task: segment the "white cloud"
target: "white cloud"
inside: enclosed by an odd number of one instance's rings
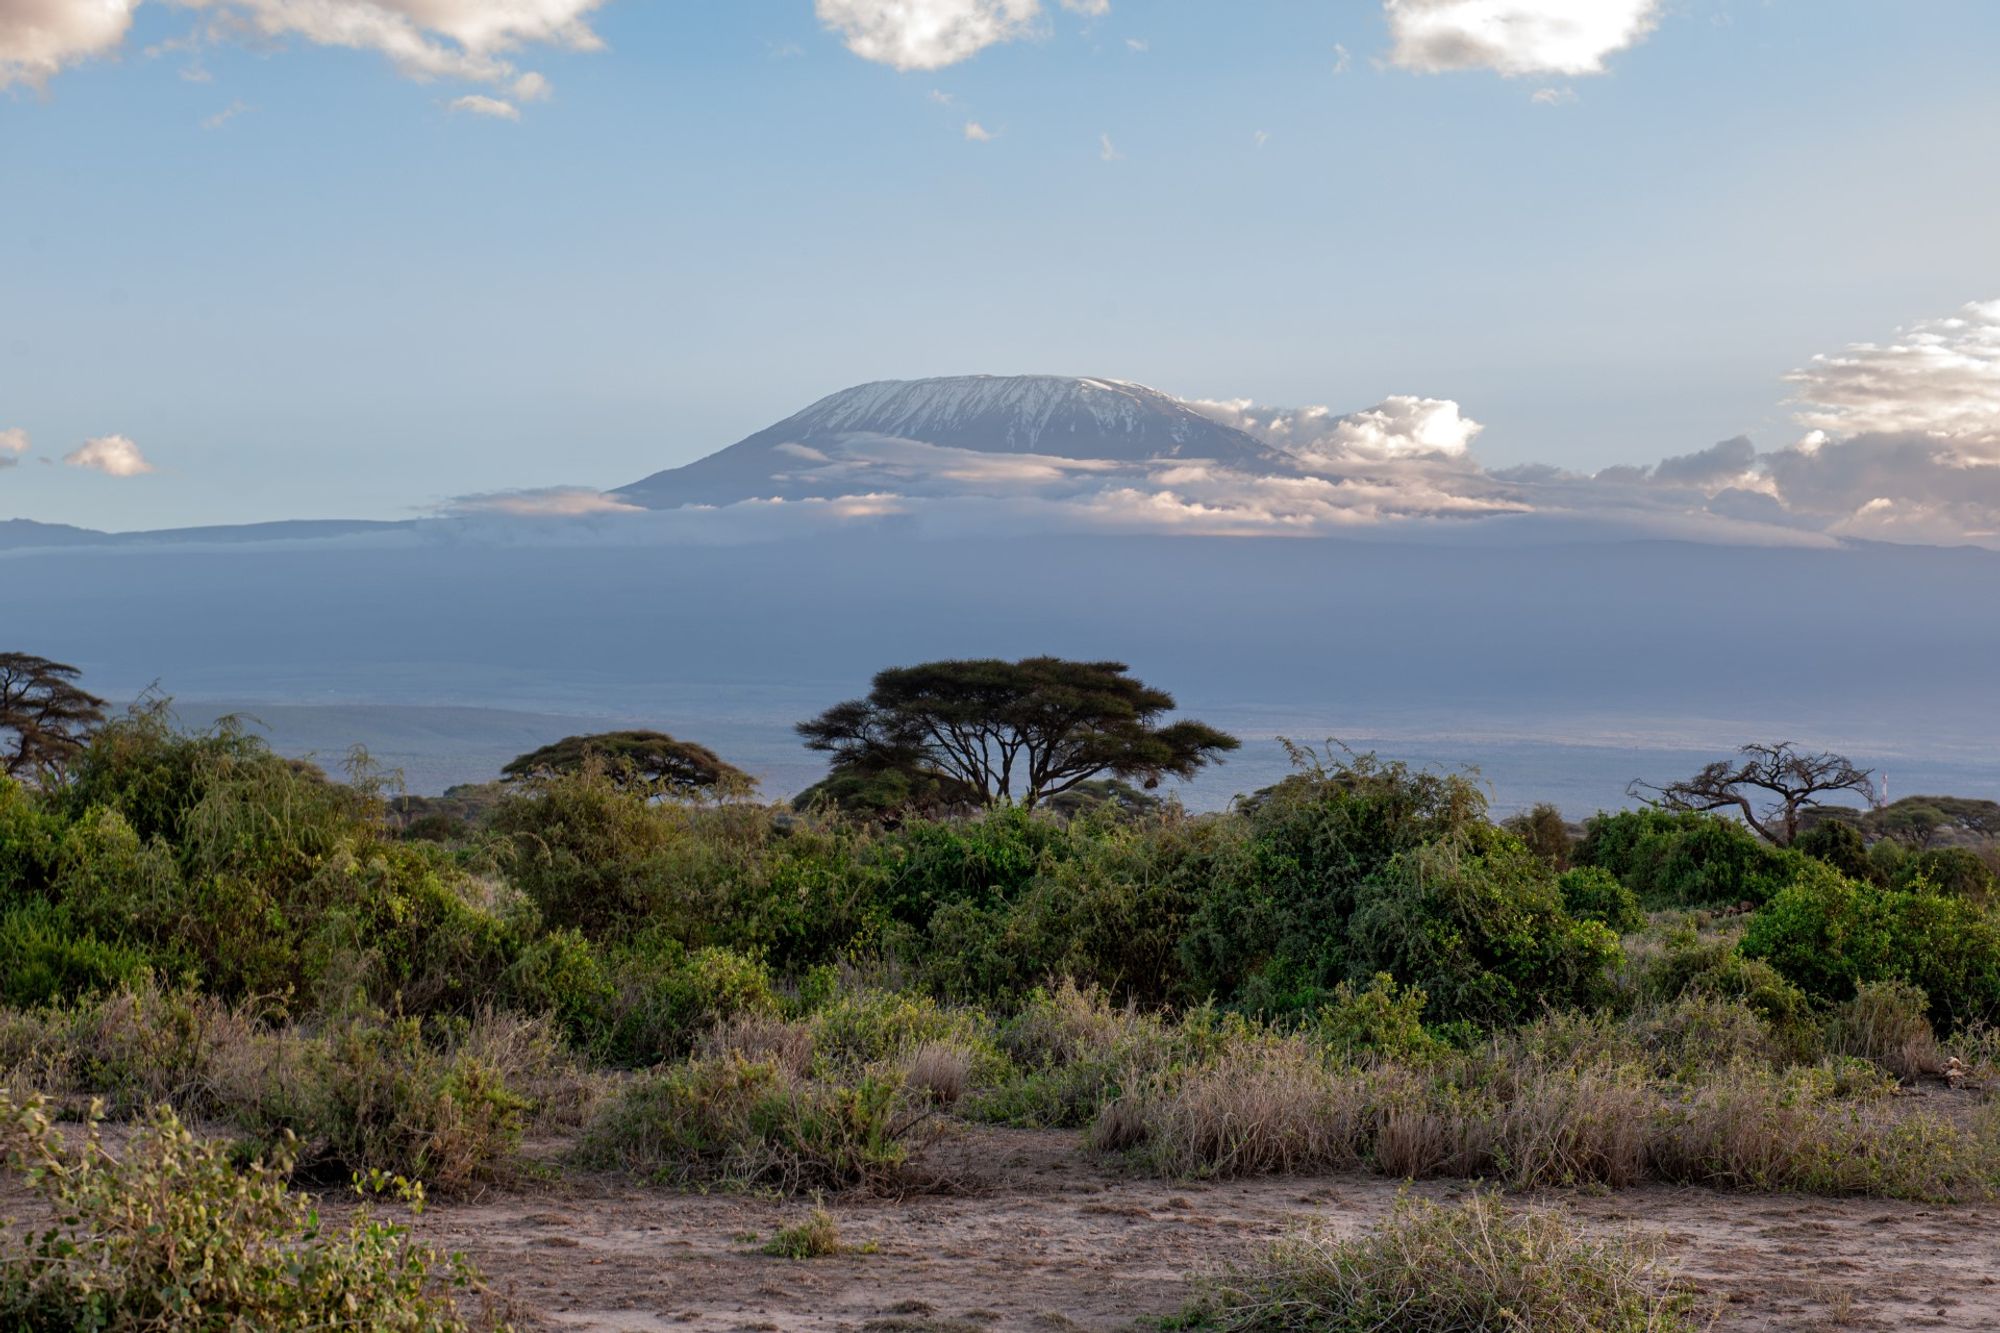
[[[1277,449],[1301,466],[1418,458],[1452,459],[1465,456],[1483,425],[1462,415],[1459,404],[1451,400],[1398,395],[1362,411],[1340,414],[1327,407],[1282,408],[1259,405],[1248,400],[1192,401],[1190,406]]]
[[[966,140],[977,142],[989,142],[995,137],[994,133],[989,131],[977,121],[968,120],[963,127],[963,135]]]
[[[1604,72],[1604,59],[1643,40],[1657,25],[1664,0],[1384,0],[1393,41],[1392,64],[1405,69],[1428,73],[1486,67],[1508,76],[1536,74],[1586,75]]]
[[[489,514],[520,518],[574,518],[641,512],[639,507],[607,493],[584,487],[550,487],[461,496],[445,505],[445,513],[461,516]]]
[[[1111,12],[1111,0],[1060,0],[1062,9],[1089,17],[1103,17]]]
[[[1267,144],[1270,138],[1269,132],[1265,130],[1260,129],[1255,131],[1252,137],[1254,146],[1261,148]]]
[[[230,121],[252,109],[245,103],[238,100],[218,112],[206,118],[201,122],[202,128],[212,131],[220,129]]]
[[[17,83],[37,87],[69,65],[116,50],[126,35],[139,0],[0,0],[0,89]]]
[[[519,109],[509,102],[480,94],[470,94],[455,99],[448,104],[449,111],[513,121],[521,119]]]
[[[1108,132],[1100,134],[1099,147],[1099,155],[1101,160],[1107,162],[1121,160],[1123,156],[1116,148]]]
[[[1332,72],[1336,76],[1343,75],[1348,72],[1351,67],[1351,54],[1344,44],[1336,43],[1333,48],[1336,57]]]
[[[1137,54],[1144,54],[1150,51],[1150,44],[1146,39],[1133,37],[1125,38],[1125,44],[1130,51]]]
[[[25,428],[12,428],[0,429],[0,466],[8,466],[18,461],[20,457],[25,456],[30,446],[29,436]]]
[[[906,71],[937,69],[963,61],[991,45],[1016,40],[1031,33],[1041,12],[1039,0],[815,0],[815,11],[822,24],[840,33],[849,50],[860,57]]]
[[[89,440],[79,448],[64,456],[63,461],[68,465],[99,472],[112,477],[126,478],[150,473],[155,470],[136,444],[128,437],[114,434]]]
[[[1979,445],[2000,445],[2000,299],[1968,304],[1955,315],[1910,325],[1885,344],[1857,343],[1835,353],[1815,357],[1810,364],[1786,377],[1796,388],[1801,424],[1830,435],[1922,434]]]
[[[1529,99],[1534,105],[1551,106],[1567,104],[1577,100],[1577,94],[1573,88],[1565,87],[1547,87],[1536,90]]]
[[[245,38],[266,43],[296,38],[318,45],[379,52],[411,78],[457,80],[503,86],[518,100],[536,100],[549,94],[545,76],[517,68],[510,56],[529,46],[550,46],[579,51],[598,51],[604,45],[586,20],[606,0],[153,0],[157,3],[200,12],[207,20],[198,36],[161,44],[152,51],[196,50],[203,41]],[[0,0],[0,88],[17,81],[38,85],[70,63],[115,51],[125,38],[139,0]],[[197,65],[183,71],[183,77],[206,82],[208,75]]]

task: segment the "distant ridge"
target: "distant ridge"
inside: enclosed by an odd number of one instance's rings
[[[335,538],[410,527],[409,522],[358,520],[298,520],[114,533],[23,519],[0,520],[0,550],[208,543],[228,544]]]
[[[1039,455],[1133,465],[1158,459],[1203,458],[1260,471],[1272,468],[1272,451],[1249,435],[1214,420],[1177,398],[1139,384],[1093,377],[973,375],[863,384],[829,395],[790,417],[697,462],[651,475],[613,493],[650,508],[727,504],[750,499],[800,499],[854,493],[859,455],[878,442],[906,442],[993,455]]]

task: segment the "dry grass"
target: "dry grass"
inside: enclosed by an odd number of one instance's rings
[[[1937,1074],[1944,1066],[1944,1057],[1927,1017],[1928,999],[1918,987],[1892,981],[1860,985],[1855,998],[1839,1008],[1828,1027],[1829,1047],[1836,1052],[1874,1062],[1904,1081]]]
[[[1509,1213],[1497,1199],[1483,1194],[1451,1207],[1404,1199],[1388,1219],[1360,1238],[1346,1240],[1315,1230],[1280,1243],[1262,1263],[1219,1280],[1180,1320],[1181,1326],[1238,1333],[1371,1333],[1392,1328],[1402,1333],[1485,1333],[1489,1330],[1534,1330],[1538,1333],[1689,1333],[1698,1327],[1691,1298],[1657,1269],[1649,1252],[1629,1244],[1589,1239],[1556,1213]]]
[[[1363,1071],[1331,1062],[1302,1038],[1273,1039],[1232,1049],[1210,1060],[1160,1070],[1102,1108],[1089,1138],[1097,1150],[1130,1152],[1151,1169],[1172,1177],[1305,1173],[1364,1167],[1398,1178],[1478,1177],[1521,1188],[1631,1185],[1651,1180],[1718,1187],[1950,1200],[1990,1197],[2000,1185],[2000,1107],[1956,1120],[1892,1095],[1894,1082],[1871,1065],[1851,1060],[1783,1070],[1747,1061],[1673,1078],[1600,1049],[1579,1059],[1572,1043],[1531,1036],[1410,1068],[1385,1062]]]

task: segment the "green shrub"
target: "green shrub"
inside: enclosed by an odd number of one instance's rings
[[[1518,1020],[1546,1005],[1590,1007],[1609,998],[1611,972],[1621,958],[1617,937],[1600,923],[1575,919],[1565,910],[1552,871],[1510,835],[1486,825],[1459,841],[1431,844],[1401,855],[1357,890],[1351,930],[1351,965],[1362,977],[1384,972],[1425,992],[1432,1014],[1441,1021],[1502,1022]]]
[[[53,874],[63,822],[55,815],[45,810],[35,794],[16,780],[0,774],[0,910],[46,894]]]
[[[105,942],[76,926],[65,908],[40,900],[26,902],[0,913],[0,1002],[19,1008],[78,1000],[135,983],[146,971],[146,959],[133,949]]]
[[[1770,847],[1737,822],[1709,814],[1648,809],[1596,815],[1588,822],[1576,855],[1577,864],[1607,870],[1632,890],[1645,910],[1764,902],[1792,879],[1807,858],[1796,852]]]
[[[1996,879],[1994,872],[1976,853],[1965,847],[1931,849],[1915,853],[1900,862],[1891,880],[1892,887],[1914,891],[1925,890],[1988,903],[1995,895]]]
[[[903,1111],[895,1084],[867,1076],[849,1086],[797,1079],[772,1062],[749,1062],[733,1056],[658,1069],[634,1078],[597,1115],[580,1146],[579,1157],[588,1164],[633,1170],[663,1183],[757,1186],[793,1193],[857,1188],[888,1189],[899,1179],[910,1157],[909,1136],[922,1121],[922,1114]]]
[[[233,1084],[219,1091],[217,1111],[264,1140],[295,1133],[302,1142],[305,1164],[316,1170],[387,1172],[421,1180],[434,1191],[459,1193],[504,1171],[518,1146],[529,1102],[509,1087],[506,1072],[460,1041],[428,1039],[417,1019],[390,1020],[365,1016],[340,1022],[320,1037],[284,1032],[263,1039],[242,1055]]]
[[[1233,1001],[1250,1010],[1268,1014],[1308,1011],[1323,1001],[1340,980],[1362,978],[1381,968],[1349,956],[1350,925],[1361,884],[1382,873],[1395,857],[1484,826],[1485,800],[1475,785],[1463,775],[1432,773],[1362,755],[1323,754],[1292,746],[1297,772],[1246,801],[1247,844],[1219,858],[1191,916],[1180,950],[1191,994]]]
[[[1385,1221],[1353,1240],[1315,1230],[1279,1243],[1261,1262],[1216,1280],[1179,1321],[1180,1327],[1246,1333],[1370,1333],[1391,1328],[1457,1333],[1504,1329],[1548,1330],[1552,1333],[1692,1333],[1701,1326],[1691,1297],[1658,1271],[1647,1253],[1623,1242],[1593,1240],[1555,1212],[1510,1212],[1491,1194],[1448,1205],[1403,1198]]]
[[[601,772],[584,772],[537,783],[531,792],[510,796],[495,809],[491,825],[506,849],[511,882],[532,901],[550,927],[572,927],[592,936],[672,913],[681,897],[675,876],[680,838],[675,823],[641,794],[620,788]]]
[[[1635,894],[1608,871],[1596,866],[1583,866],[1563,872],[1558,882],[1563,906],[1577,919],[1599,922],[1621,936],[1642,929],[1646,919]]]
[[[1666,951],[1651,965],[1644,978],[1645,988],[1654,998],[1670,1003],[1696,997],[1740,1002],[1766,1024],[1781,1048],[1793,1059],[1806,1057],[1817,1045],[1817,1021],[1809,994],[1763,958],[1746,957],[1729,939],[1700,938],[1691,929],[1672,938]]]
[[[439,1333],[498,1325],[489,1314],[467,1315],[461,1305],[477,1302],[478,1277],[464,1261],[410,1242],[405,1228],[378,1221],[365,1208],[343,1228],[322,1222],[310,1202],[285,1188],[292,1164],[288,1144],[243,1167],[225,1147],[198,1141],[164,1108],[149,1116],[141,1133],[116,1156],[104,1147],[93,1123],[77,1154],[68,1150],[40,1102],[15,1100],[0,1091],[0,1149],[59,1219],[16,1245],[0,1235],[0,1324],[27,1333],[60,1333],[88,1329],[253,1329],[289,1333],[345,1327],[396,1333]],[[421,1204],[421,1194],[391,1178],[372,1176],[356,1182],[363,1195],[391,1191]]]
[[[1366,1053],[1385,1058],[1419,1061],[1437,1052],[1443,1043],[1422,1022],[1428,997],[1420,988],[1400,986],[1392,976],[1378,972],[1362,990],[1345,981],[1336,986],[1330,1001],[1314,1013],[1307,1029],[1316,1040],[1349,1060]]]
[[[1941,1030],[2000,1019],[2000,916],[1968,900],[1926,891],[1882,889],[1848,880],[1827,868],[1804,876],[1760,909],[1751,921],[1740,948],[1747,957],[1764,959],[1813,998],[1829,1004],[1847,1000],[1861,982],[1902,981],[1918,987],[1929,997],[1930,1019]]]
[[[836,1219],[823,1207],[816,1206],[802,1222],[779,1228],[771,1240],[761,1247],[760,1252],[768,1256],[798,1260],[838,1256],[846,1251]]]
[[[1875,868],[1869,859],[1865,838],[1860,828],[1851,818],[1832,816],[1817,821],[1791,844],[1793,850],[1823,862],[1847,877],[1859,880],[1875,880]]]
[[[1860,984],[1855,997],[1836,1009],[1829,1022],[1828,1045],[1835,1053],[1867,1059],[1903,1080],[1938,1072],[1944,1060],[1927,1016],[1930,1002],[1922,989],[1894,980]]]

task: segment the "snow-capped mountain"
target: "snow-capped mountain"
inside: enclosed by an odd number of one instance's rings
[[[1140,384],[1088,377],[979,375],[868,383],[838,392],[786,419],[696,463],[654,474],[613,494],[651,509],[752,500],[832,497],[883,489],[980,492],[999,486],[1060,485],[1065,478],[1101,477],[1161,460],[1200,459],[1255,471],[1273,471],[1273,451],[1248,434],[1218,421],[1180,400]]]

